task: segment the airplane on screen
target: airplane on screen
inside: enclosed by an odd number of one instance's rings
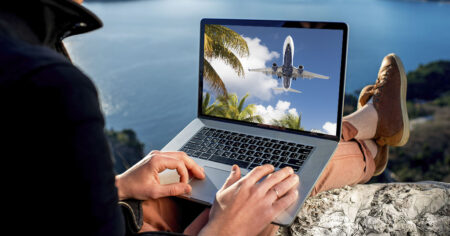
[[[322,75],[313,73],[305,70],[303,65],[299,65],[298,68],[293,66],[294,46],[292,37],[289,34],[284,41],[283,52],[283,65],[278,67],[276,63],[273,63],[272,67],[267,68],[249,69],[249,71],[257,72],[261,72],[270,75],[277,75],[278,79],[282,78],[282,83],[283,87],[279,88],[274,88],[274,90],[284,91],[289,92],[301,93],[302,92],[291,88],[292,79],[295,80],[298,78],[304,78],[311,79],[315,78],[322,79],[329,79],[329,76]]]

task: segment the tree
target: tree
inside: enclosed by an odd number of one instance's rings
[[[215,101],[213,104],[209,105],[210,101],[210,95],[209,93],[205,93],[202,102],[202,113],[206,115],[213,115],[216,109],[217,111]]]
[[[204,114],[231,119],[244,121],[251,122],[255,122],[262,123],[263,120],[261,116],[255,114],[256,106],[255,104],[250,104],[245,107],[245,102],[249,95],[250,94],[246,94],[240,101],[235,93],[227,95],[229,96],[219,95],[212,105],[207,105],[209,104],[210,96],[207,92],[203,100],[202,109]]]
[[[289,113],[285,115],[279,120],[273,119],[272,122],[274,125],[287,128],[299,130],[304,130],[303,126],[302,128],[301,125],[301,115],[299,116],[294,115],[290,113]]]
[[[219,95],[226,96],[228,92],[222,79],[208,61],[215,58],[221,59],[226,64],[232,67],[238,76],[244,77],[245,73],[242,65],[239,59],[232,51],[233,50],[238,56],[242,57],[249,56],[249,50],[246,41],[236,32],[224,26],[207,24],[209,25],[205,25],[204,42],[204,50],[203,73],[204,80],[207,82],[211,89]]]

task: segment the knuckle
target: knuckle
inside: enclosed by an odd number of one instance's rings
[[[185,165],[183,161],[179,160],[176,161],[177,169],[177,170],[181,171],[183,174],[187,173],[186,165]]]
[[[153,191],[149,189],[150,191],[149,190],[147,194],[150,198],[155,199],[158,197],[158,196],[156,192],[157,191]]]
[[[251,188],[252,186],[251,182],[247,179],[243,179],[240,183],[240,188],[247,189]]]
[[[153,150],[148,154],[152,155],[155,155],[159,153],[159,151],[157,150]]]
[[[158,155],[153,155],[151,159],[150,158],[150,162],[151,162],[155,163],[160,162],[162,157]]]
[[[173,196],[177,194],[177,190],[178,190],[177,186],[172,186],[167,190],[169,191],[169,195]]]
[[[184,166],[184,162],[182,160],[176,159],[175,160],[175,161],[177,165],[177,166],[181,167]]]

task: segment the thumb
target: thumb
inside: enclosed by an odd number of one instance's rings
[[[162,185],[158,186],[157,191],[153,194],[152,198],[155,199],[171,196],[176,196],[188,193],[190,193],[192,189],[190,185],[186,183],[172,183],[174,184],[170,184]]]
[[[233,165],[232,168],[230,175],[225,182],[222,188],[222,189],[226,189],[227,188],[239,180],[241,176],[240,168],[236,165]]]

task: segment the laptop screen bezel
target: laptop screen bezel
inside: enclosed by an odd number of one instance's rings
[[[316,137],[340,141],[342,122],[345,83],[346,63],[347,51],[348,27],[346,23],[338,22],[326,22],[304,21],[291,21],[269,20],[255,20],[233,19],[216,19],[206,18],[201,20],[200,28],[199,75],[197,117],[203,119],[207,119],[261,128],[279,131]],[[236,120],[206,115],[202,114],[203,84],[203,70],[204,48],[204,28],[206,24],[231,25],[253,26],[264,27],[275,27],[298,28],[327,29],[334,29],[343,31],[342,49],[341,60],[338,106],[336,131],[336,135],[332,135],[308,131],[304,131],[286,128],[255,123]]]

